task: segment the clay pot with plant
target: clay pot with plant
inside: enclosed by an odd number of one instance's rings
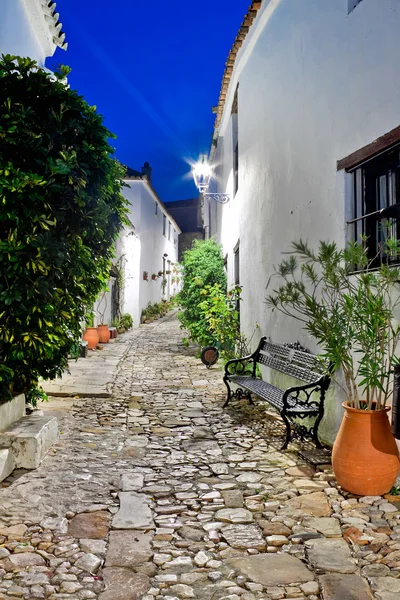
[[[151,280],[156,280],[157,278],[157,274],[155,273],[153,273],[151,277],[153,279]]]
[[[99,336],[97,327],[94,327],[94,314],[92,311],[86,314],[85,320],[86,328],[83,334],[82,339],[88,342],[88,347],[90,350],[95,349],[99,342]]]
[[[400,268],[388,265],[388,257],[399,256],[400,248],[396,240],[387,239],[385,246],[380,248],[380,256],[369,260],[365,237],[361,243],[352,243],[342,250],[334,243],[321,242],[316,253],[303,242],[294,243],[292,255],[275,269],[282,283],[267,299],[269,306],[302,322],[305,331],[316,339],[322,350],[321,357],[330,362],[334,378],[345,394],[346,400],[343,404],[345,413],[333,447],[332,464],[338,484],[345,490],[358,495],[381,495],[387,493],[396,481],[400,466],[398,449],[390,428],[388,402],[393,392],[393,368],[400,363],[396,353],[400,336],[400,328],[394,317],[396,308],[400,303],[399,287]]]
[[[108,343],[110,339],[110,332],[108,324],[104,322],[104,317],[106,312],[107,306],[107,288],[103,293],[98,303],[96,311],[99,317],[99,323],[97,329],[98,329],[99,341],[101,343]]]

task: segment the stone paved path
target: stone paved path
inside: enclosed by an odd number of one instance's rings
[[[239,402],[227,410],[222,409],[224,393],[218,368],[208,370],[179,342],[182,336],[175,318],[144,326],[129,340],[129,349],[121,361],[111,398],[59,399],[47,408],[58,413],[62,433],[60,442],[35,472],[16,472],[0,487],[0,599],[142,600],[276,600],[284,598],[339,600],[400,599],[400,533],[399,508],[381,497],[357,499],[343,495],[336,488],[330,470],[315,473],[292,452],[278,452],[281,432],[278,422],[266,420],[262,410]]]

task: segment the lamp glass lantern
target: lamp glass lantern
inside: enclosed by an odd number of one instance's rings
[[[214,200],[222,204],[225,204],[230,201],[230,195],[225,193],[209,193],[208,190],[213,172],[213,168],[209,163],[206,155],[201,155],[198,162],[192,167],[192,172],[195,184],[203,198],[209,200]]]
[[[193,176],[195,184],[199,191],[203,193],[207,192],[210,182],[212,174],[212,168],[207,159],[207,155],[201,155],[199,161],[193,166],[192,171]]]

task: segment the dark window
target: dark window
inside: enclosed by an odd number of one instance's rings
[[[235,245],[234,252],[234,281],[235,285],[240,285],[240,267],[239,246],[239,242]],[[239,314],[239,323],[240,321],[240,303],[241,302],[237,301],[236,308]]]
[[[400,202],[400,145],[397,146],[367,161],[352,171],[353,183],[353,214],[355,218],[374,212]],[[353,224],[353,239],[360,240],[361,235],[367,236],[368,255],[371,260],[376,259],[378,263],[382,248],[382,245],[388,237],[397,238],[397,233],[400,229],[400,219],[386,219],[378,220],[372,216],[357,222]],[[400,263],[400,255],[389,257],[383,257],[393,263]]]
[[[165,237],[166,233],[166,216],[167,215],[163,214],[163,234]]]
[[[175,246],[177,242],[177,238],[176,231],[177,230],[173,229],[173,238],[174,244]]]
[[[159,203],[155,202],[155,215],[158,216],[158,204]]]
[[[352,12],[354,9],[362,0],[348,0],[348,14]]]
[[[171,223],[172,222],[168,221],[168,240],[170,240],[171,236]]]
[[[238,143],[237,141],[234,151],[234,195],[235,195],[238,189],[239,183],[239,154]]]

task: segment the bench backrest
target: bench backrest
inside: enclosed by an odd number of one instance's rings
[[[283,345],[272,341],[264,337],[260,343],[256,360],[257,362],[307,383],[312,383],[321,379],[327,372],[327,367],[314,355],[304,350],[300,350]]]

